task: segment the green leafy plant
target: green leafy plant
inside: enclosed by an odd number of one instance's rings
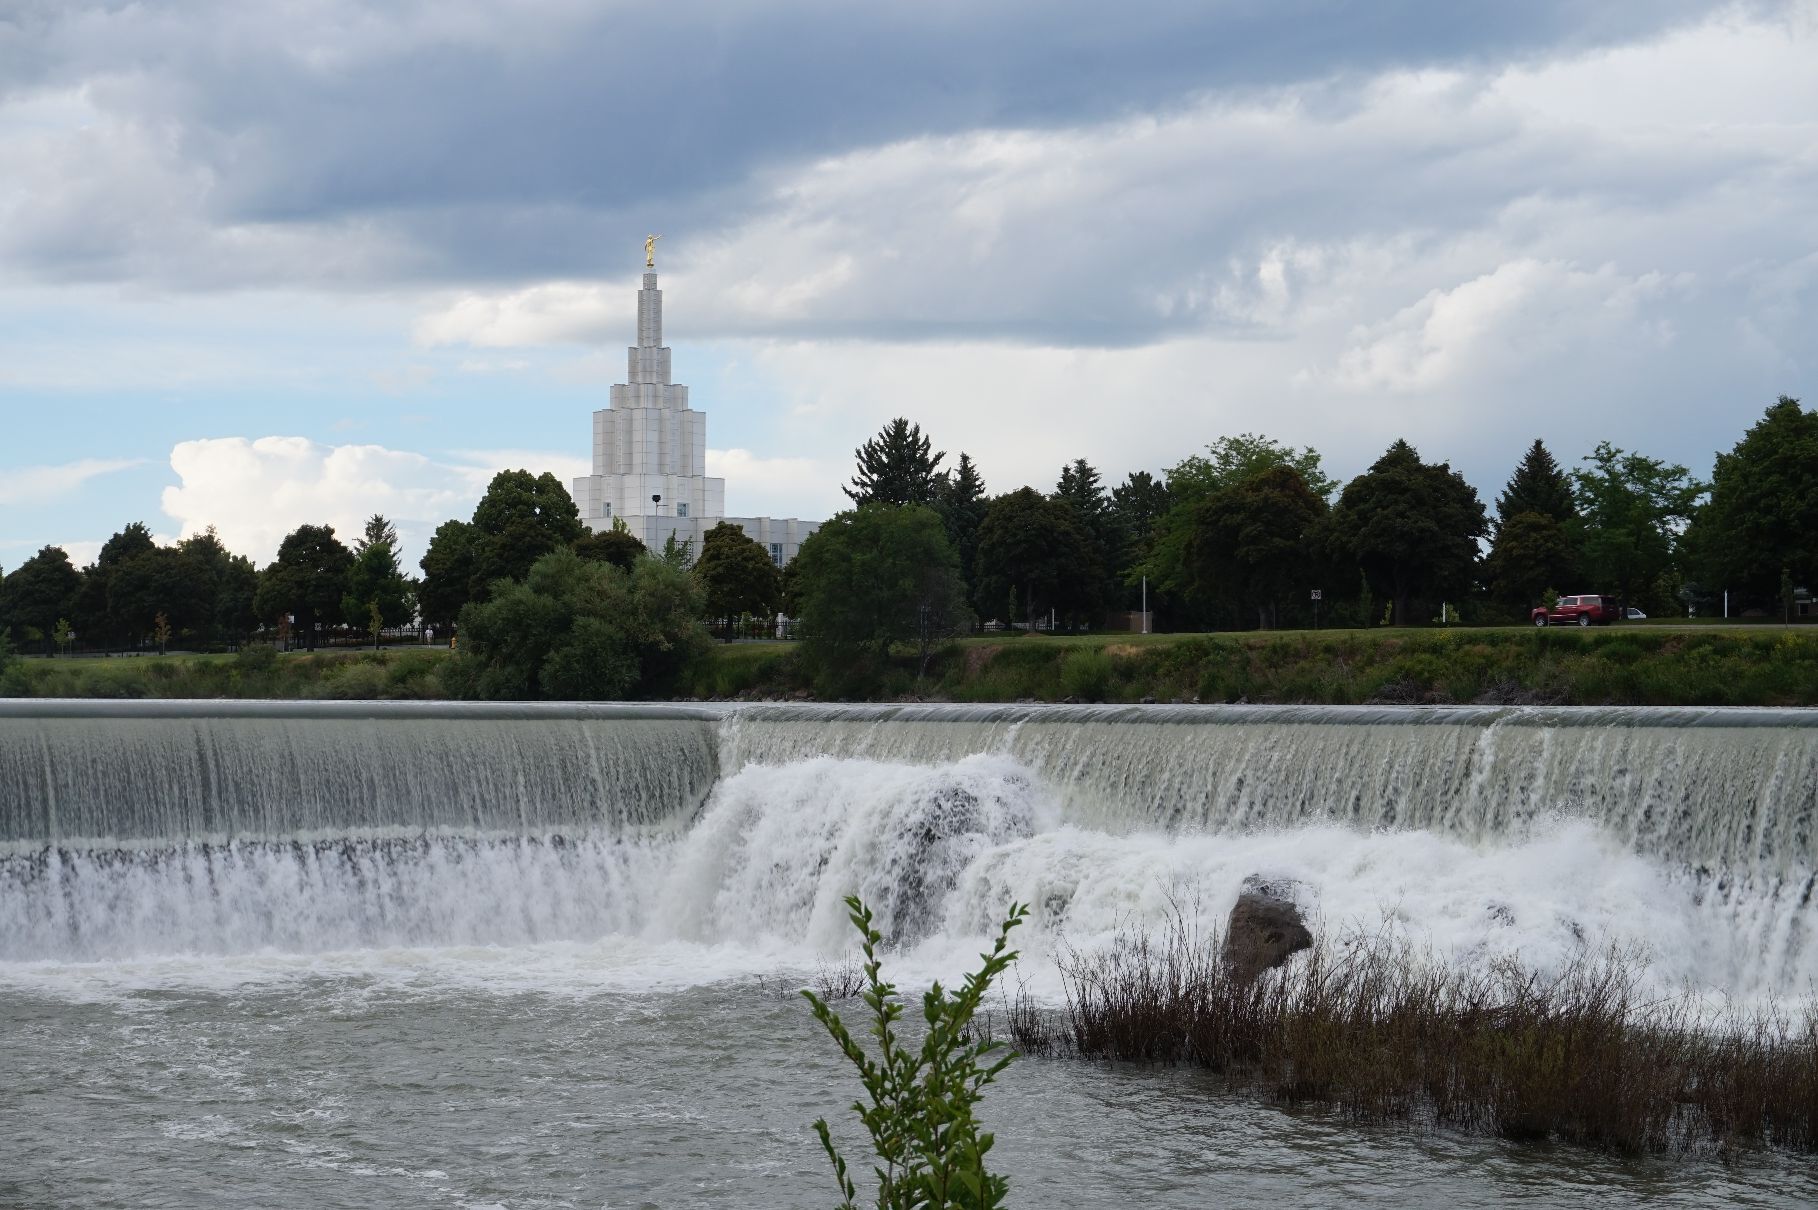
[[[804,989],[814,1014],[858,1072],[871,1102],[858,1101],[852,1106],[869,1133],[876,1158],[878,1210],[997,1207],[1003,1205],[1009,1182],[984,1167],[995,1138],[980,1128],[973,1111],[985,1088],[1017,1057],[1001,1043],[977,1038],[970,1025],[991,983],[1013,963],[1018,954],[1008,949],[1008,934],[1026,918],[1027,906],[1013,904],[979,970],[966,976],[962,987],[951,993],[936,982],[922,997],[927,1033],[918,1051],[904,1046],[896,1030],[905,1008],[894,984],[884,981],[877,952],[883,941],[869,909],[855,896],[846,899],[852,924],[862,937],[864,990],[862,996],[880,1054],[873,1060],[824,998]],[[843,1199],[839,1210],[857,1210],[857,1187],[823,1117],[813,1125],[832,1164]]]

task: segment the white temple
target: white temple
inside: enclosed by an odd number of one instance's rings
[[[584,522],[592,530],[610,529],[617,517],[653,552],[661,551],[672,535],[678,543],[686,541],[698,557],[702,535],[722,520],[736,525],[767,549],[777,566],[786,564],[821,523],[789,519],[724,517],[725,480],[706,476],[706,415],[688,407],[688,387],[671,381],[671,350],[662,344],[662,295],[648,257],[637,307],[637,345],[628,349],[627,382],[611,386],[609,407],[594,412],[592,474],[574,479],[574,497]]]

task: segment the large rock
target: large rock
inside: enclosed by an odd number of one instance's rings
[[[1249,982],[1264,971],[1283,965],[1292,954],[1312,947],[1312,938],[1295,898],[1297,884],[1290,880],[1269,880],[1252,876],[1246,879],[1228,920],[1223,954],[1226,964],[1240,982]]]

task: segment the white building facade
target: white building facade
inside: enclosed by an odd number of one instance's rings
[[[574,480],[574,497],[584,523],[594,531],[610,529],[618,518],[653,552],[661,551],[672,536],[699,555],[703,534],[722,521],[731,522],[764,547],[778,566],[786,564],[821,523],[792,519],[725,516],[725,479],[706,476],[706,415],[689,407],[688,387],[672,382],[670,349],[662,345],[662,296],[654,270],[644,273],[637,306],[637,344],[628,349],[627,382],[610,387],[609,407],[593,413],[592,473]]]

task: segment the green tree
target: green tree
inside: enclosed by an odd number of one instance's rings
[[[1116,519],[1118,532],[1126,545],[1118,563],[1127,575],[1147,559],[1153,545],[1155,527],[1171,505],[1167,485],[1146,471],[1135,471],[1128,475],[1125,482],[1110,491],[1111,507]]]
[[[0,582],[0,614],[23,643],[26,631],[34,632],[48,654],[54,654],[52,637],[58,619],[71,614],[81,587],[81,577],[61,547],[45,546]]]
[[[895,985],[884,980],[878,954],[885,941],[866,906],[854,896],[846,898],[850,921],[861,936],[865,988],[861,996],[872,1021],[868,1032],[880,1051],[875,1061],[865,1052],[833,1007],[809,990],[803,993],[817,1019],[858,1072],[871,1103],[853,1105],[873,1144],[879,1210],[983,1210],[1003,1205],[1009,1191],[1007,1178],[987,1171],[986,1160],[995,1139],[979,1125],[975,1110],[984,1090],[1017,1057],[1000,1043],[982,1037],[972,1023],[992,983],[1012,967],[1018,955],[1008,949],[1008,935],[1026,919],[1027,906],[1013,904],[978,972],[967,974],[959,991],[950,993],[936,981],[922,997],[922,1016],[927,1028],[918,1051],[907,1050],[897,1037],[904,1007]],[[813,1127],[831,1164],[842,1199],[839,1210],[857,1210],[858,1189],[823,1117]]]
[[[295,616],[295,628],[300,628],[310,651],[316,647],[318,627],[323,620],[339,617],[353,555],[336,537],[332,526],[302,525],[282,539],[276,560],[262,571],[260,585],[255,598],[255,610],[268,620],[287,615]]]
[[[917,505],[896,508],[875,503],[836,515],[805,542],[793,563],[796,605],[806,636],[805,647],[811,662],[842,675],[883,658],[894,643],[914,643],[923,674],[934,649],[971,625],[956,555],[948,543],[944,524],[934,509]]]
[[[176,547],[153,547],[130,556],[114,570],[109,588],[109,611],[123,635],[136,643],[151,636],[161,615],[173,634],[198,630],[207,627],[212,603],[212,585],[207,581],[205,570]]]
[[[1254,609],[1259,627],[1277,626],[1280,602],[1298,600],[1310,586],[1315,562],[1313,533],[1328,512],[1324,499],[1314,494],[1291,466],[1275,466],[1215,492],[1195,506],[1193,539],[1189,549],[1190,564],[1204,596],[1225,601],[1239,613]]]
[[[988,506],[985,484],[976,464],[962,451],[954,471],[942,478],[937,505],[946,527],[949,542],[958,557],[962,578],[970,595],[976,585],[976,563],[979,529]]]
[[[460,612],[460,649],[443,674],[445,681],[457,697],[498,700],[591,700],[668,695],[676,691],[695,662],[704,657],[710,641],[699,619],[704,603],[693,577],[654,558],[643,560],[629,573],[612,564],[585,560],[564,548],[533,563],[524,582],[501,582],[489,601],[471,603]]]
[[[1207,454],[1191,456],[1165,471],[1169,492],[1178,498],[1197,499],[1278,466],[1290,467],[1296,471],[1309,490],[1323,499],[1329,499],[1339,485],[1324,472],[1320,455],[1311,446],[1298,450],[1263,436],[1247,433],[1219,438],[1207,447]]]
[[[667,536],[663,547],[656,556],[657,560],[679,571],[687,571],[694,563],[693,538],[677,540],[676,531],[672,529]]]
[[[1533,510],[1507,517],[1498,525],[1492,549],[1485,562],[1485,572],[1492,598],[1508,604],[1534,605],[1548,588],[1572,591],[1578,561],[1574,543],[1565,526],[1556,518]]]
[[[1126,571],[1126,580],[1145,575],[1150,583],[1152,603],[1176,619],[1205,623],[1211,616],[1208,608],[1219,603],[1206,597],[1191,556],[1197,505],[1215,493],[1279,466],[1293,469],[1314,495],[1328,500],[1338,485],[1323,470],[1321,456],[1311,446],[1298,450],[1265,437],[1249,433],[1219,438],[1207,447],[1207,454],[1191,456],[1165,470],[1167,507],[1153,522],[1143,559]]]
[[[781,603],[781,583],[778,569],[763,546],[750,538],[736,525],[722,521],[703,534],[701,555],[691,570],[703,587],[708,616],[726,622],[725,637],[729,643],[733,637],[732,620],[743,614],[769,614]]]
[[[1708,502],[1698,513],[1685,537],[1696,552],[1700,578],[1760,601],[1776,594],[1783,568],[1798,586],[1818,586],[1818,414],[1803,410],[1797,399],[1782,395],[1728,453],[1718,453]]]
[[[586,532],[572,497],[551,472],[534,475],[526,470],[508,470],[497,473],[473,513],[472,526],[475,532],[469,598],[483,601],[497,580],[522,580],[531,565],[547,553],[571,547]]]
[[[1571,480],[1541,440],[1536,439],[1524,455],[1496,502],[1498,524],[1504,524],[1523,513],[1534,513],[1550,518],[1563,527],[1572,527],[1578,520],[1578,511]]]
[[[1099,600],[1107,602],[1118,595],[1118,581],[1122,569],[1117,562],[1123,552],[1124,544],[1110,496],[1103,486],[1099,472],[1081,457],[1063,467],[1053,497],[1073,510],[1077,522],[1092,544],[1097,561],[1106,576],[1099,589]]]
[[[424,625],[446,629],[453,626],[461,610],[471,598],[471,588],[475,573],[475,553],[479,535],[472,523],[449,519],[437,528],[419,565],[424,573],[417,590],[418,609]]]
[[[1426,464],[1406,441],[1397,440],[1369,470],[1346,485],[1332,515],[1331,541],[1364,570],[1373,591],[1391,600],[1395,625],[1412,624],[1415,600],[1435,605],[1444,597],[1458,598],[1469,592],[1478,555],[1477,541],[1487,530],[1485,511],[1474,489],[1445,463]]]
[[[206,600],[205,616],[199,624],[210,641],[241,641],[259,624],[254,605],[258,583],[257,572],[249,558],[228,552],[212,526],[204,532],[182,540],[178,545],[180,555],[202,583]]]
[[[589,531],[575,542],[574,550],[582,559],[611,563],[628,572],[633,568],[637,561],[650,554],[643,543],[632,534],[623,519],[615,516],[609,529],[602,531]]]
[[[922,434],[919,425],[912,425],[903,417],[889,422],[877,436],[854,451],[858,469],[850,485],[841,489],[857,505],[879,503],[893,505],[932,505],[938,502],[943,477],[938,469],[945,452],[931,452],[931,441]]]
[[[995,612],[1013,592],[1026,619],[1034,619],[1053,611],[1070,625],[1090,618],[1101,606],[1100,588],[1105,577],[1097,548],[1080,525],[1072,508],[1026,487],[993,499],[979,532],[979,585],[976,593],[981,611]]]
[[[132,522],[107,540],[94,563],[84,570],[82,585],[71,615],[76,632],[91,644],[115,647],[125,639],[125,621],[110,610],[110,592],[115,575],[121,566],[137,556],[152,551],[157,546],[148,527],[139,522]]]
[[[1571,481],[1541,440],[1534,440],[1496,501],[1497,515],[1491,549],[1484,568],[1491,598],[1509,605],[1533,605],[1546,588],[1569,588],[1577,577],[1577,542],[1582,529]]]
[[[1583,460],[1590,465],[1573,473],[1576,495],[1585,528],[1582,549],[1584,564],[1605,578],[1603,586],[1613,584],[1623,606],[1642,598],[1652,611],[1661,611],[1667,606],[1657,593],[1641,598],[1642,589],[1652,587],[1674,564],[1678,539],[1706,487],[1691,477],[1686,468],[1619,449],[1606,440]]]
[[[356,543],[341,604],[342,615],[348,625],[364,630],[370,627],[373,610],[377,609],[381,629],[408,625],[415,613],[414,586],[401,569],[398,554],[399,539],[395,527],[382,515],[375,514],[366,522],[362,536]],[[376,633],[373,645],[379,645]]]

